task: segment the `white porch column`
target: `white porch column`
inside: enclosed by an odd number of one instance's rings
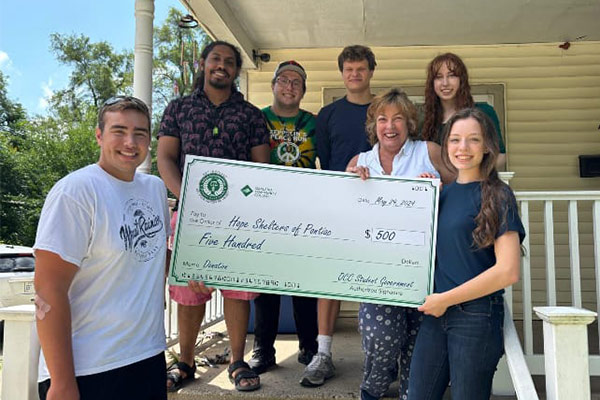
[[[35,326],[35,312],[34,305],[22,305],[0,309],[0,319],[4,319],[5,323],[4,328],[3,362],[2,375],[2,389],[1,398],[13,400],[38,400],[37,376],[40,347]]]
[[[589,361],[587,331],[587,325],[593,322],[597,314],[591,311],[573,307],[534,307],[534,311],[543,321],[545,367],[546,383],[546,395],[548,400],[590,399]]]
[[[153,30],[154,8],[154,0],[135,0],[135,16],[136,26],[134,56],[134,71],[133,82],[134,96],[139,98],[147,104],[151,112],[152,98],[152,77],[153,55]],[[143,164],[138,167],[139,172],[149,173],[151,169],[151,154],[149,152],[147,157]]]

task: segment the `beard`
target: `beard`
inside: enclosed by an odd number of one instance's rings
[[[216,78],[212,76],[212,73],[208,75],[208,84],[212,87],[220,90],[228,88],[232,86],[233,80],[229,80],[230,76],[230,75],[225,72],[228,75],[224,78]]]
[[[211,86],[216,89],[224,89],[228,88],[232,86],[232,84],[233,83],[220,80],[212,79],[209,78],[208,82],[210,86]]]

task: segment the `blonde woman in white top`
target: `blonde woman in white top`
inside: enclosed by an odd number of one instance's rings
[[[408,177],[416,177],[441,178],[443,182],[448,183],[454,179],[453,174],[442,164],[440,147],[437,143],[416,140],[416,108],[404,92],[398,89],[392,89],[373,100],[367,112],[366,130],[373,149],[355,156],[347,165],[347,172],[355,172],[365,179],[372,175],[388,175]],[[359,310],[359,326],[365,358],[363,380],[361,384],[361,400],[381,399],[393,381],[400,375],[399,399],[407,399],[409,369],[412,351],[422,316],[416,309],[396,306],[361,303]]]

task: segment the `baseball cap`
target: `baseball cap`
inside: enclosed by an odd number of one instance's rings
[[[282,72],[287,71],[293,71],[299,74],[305,82],[307,77],[306,73],[303,67],[299,63],[294,60],[290,60],[286,61],[280,63],[275,71],[274,78],[277,78]]]

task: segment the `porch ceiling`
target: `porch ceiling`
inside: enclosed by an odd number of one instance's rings
[[[251,64],[252,49],[308,48],[342,47],[349,44],[364,44],[373,46],[450,45],[560,42],[579,40],[600,40],[600,0],[295,0],[181,0],[212,36],[235,43],[243,49],[246,66]]]

